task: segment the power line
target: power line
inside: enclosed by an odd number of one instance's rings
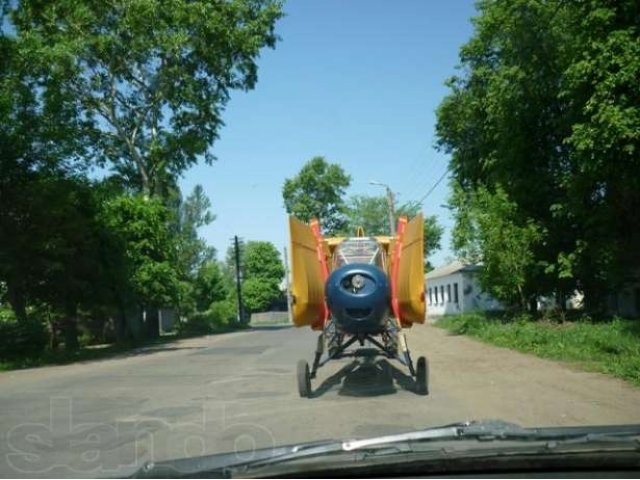
[[[407,177],[413,179],[413,181],[409,188],[405,190],[406,198],[414,198],[423,192],[426,184],[428,184],[432,177],[433,170],[425,167],[419,172],[415,175]]]
[[[406,190],[407,198],[411,198],[417,196],[423,189],[424,185],[430,177],[433,169],[426,168],[426,164],[424,169],[423,167],[418,175],[409,175],[409,177],[414,179],[413,183],[413,187]],[[436,162],[431,161],[432,166],[435,167],[436,166]],[[449,163],[447,159],[445,159],[445,163]],[[449,168],[446,164],[444,168]]]
[[[446,176],[449,172],[449,168],[447,167],[443,173],[427,192],[419,199],[417,203],[422,204],[427,197],[433,192]]]

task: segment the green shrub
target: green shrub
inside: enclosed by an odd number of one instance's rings
[[[14,313],[12,309],[10,308],[0,306],[0,323],[9,322],[15,322],[17,321]]]
[[[14,359],[18,357],[36,356],[42,353],[45,349],[47,345],[49,336],[46,326],[38,319],[32,318],[25,322],[18,322],[12,312],[5,308],[0,308],[0,359]]]
[[[208,310],[201,312],[196,312],[189,316],[186,321],[180,322],[177,328],[179,335],[185,336],[204,335],[216,332],[217,330],[230,324],[235,320],[235,307],[229,302],[223,300],[218,302],[214,302]]]
[[[236,322],[237,318],[237,311],[235,302],[232,302],[228,300],[223,300],[221,301],[213,302],[210,307],[209,311],[216,317],[221,321],[220,326],[230,325]]]

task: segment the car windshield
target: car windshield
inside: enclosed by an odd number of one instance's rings
[[[328,452],[364,465],[423,456],[437,426],[446,434],[429,458],[452,466],[476,439],[491,441],[490,455],[500,455],[506,441],[529,439],[536,428],[585,427],[571,441],[592,451],[594,465],[611,465],[601,446],[611,439],[595,426],[640,424],[640,0],[405,0],[401,2],[362,0],[0,0],[0,478],[127,477],[168,460],[199,459],[186,469],[235,462],[307,453],[307,466]],[[552,439],[532,453],[528,469],[562,451]],[[470,466],[466,473],[501,464],[492,457]],[[397,466],[374,474],[393,478],[407,473]],[[292,477],[324,476],[301,465]]]

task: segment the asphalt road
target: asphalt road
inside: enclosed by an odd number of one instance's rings
[[[316,334],[305,329],[266,328],[188,340],[142,350],[113,359],[0,374],[0,477],[69,477],[122,476],[151,461],[332,438],[350,438],[392,433],[472,419],[501,419],[527,426],[640,423],[640,390],[606,375],[580,371],[573,367],[490,346],[428,326],[416,326],[406,334],[414,356],[427,355],[430,363],[430,396],[418,396],[412,391],[413,384],[403,368],[384,368],[377,362],[354,365],[348,358],[326,365],[313,383],[314,393],[311,399],[298,398],[294,368],[299,357],[311,360]]]

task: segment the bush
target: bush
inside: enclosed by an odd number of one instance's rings
[[[208,310],[201,312],[197,312],[189,316],[187,320],[179,323],[177,329],[179,335],[186,336],[204,335],[216,332],[221,328],[233,323],[236,317],[236,313],[234,305],[226,300],[224,301],[214,302]]]
[[[220,326],[229,325],[235,323],[237,319],[237,310],[235,302],[227,300],[223,300],[221,301],[213,302],[210,307],[209,311],[219,318],[220,322]]]
[[[32,318],[25,322],[18,322],[13,314],[13,312],[5,308],[0,308],[0,359],[14,359],[20,357],[36,356],[41,354],[45,349],[47,345],[49,336],[46,326],[38,319]]]

